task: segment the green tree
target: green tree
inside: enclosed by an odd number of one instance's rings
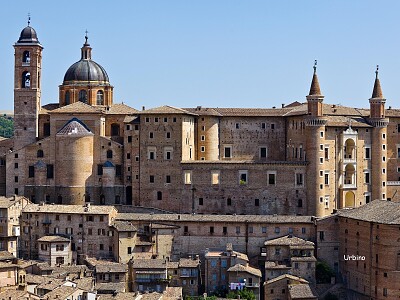
[[[324,262],[318,261],[316,264],[316,273],[317,283],[330,283],[331,281],[331,277],[334,277],[335,275],[331,268],[330,269],[329,265]]]
[[[13,136],[14,123],[12,117],[2,116],[0,118],[0,136],[4,137],[8,137],[6,138]]]
[[[240,299],[255,300],[256,298],[254,292],[246,288],[242,290],[238,290],[230,291],[226,296],[226,298],[231,299],[237,299],[239,294],[240,298]]]

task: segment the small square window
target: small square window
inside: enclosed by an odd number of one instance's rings
[[[201,141],[205,141],[205,136],[203,135],[201,135]]]
[[[146,117],[145,120],[147,123],[150,122],[150,118],[148,117]]]
[[[154,121],[157,123],[159,122],[159,118],[157,117],[156,116]]]
[[[165,116],[163,120],[166,124],[168,122],[168,118],[166,117]]]
[[[235,128],[238,129],[240,128],[240,124],[239,123],[235,123]]]

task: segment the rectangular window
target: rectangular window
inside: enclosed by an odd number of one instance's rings
[[[329,203],[330,197],[329,196],[325,196],[324,201],[325,209],[329,209]]]
[[[150,122],[150,118],[148,117],[146,117],[145,120],[146,123]]]
[[[149,177],[149,181],[150,183],[154,183],[155,182],[154,175],[150,175]]]
[[[216,170],[212,170],[214,171],[211,171],[211,184],[214,185],[218,185],[220,182],[220,171]]]
[[[18,163],[15,163],[14,165],[14,169],[15,167],[17,170],[18,166]]]
[[[203,198],[201,198],[203,197],[199,198],[199,205],[202,206],[203,204]]]
[[[365,159],[371,159],[371,148],[369,147],[365,147],[364,150],[364,155]]]
[[[130,143],[132,142],[132,136],[128,136],[127,138],[127,142]]]
[[[116,168],[115,171],[115,176],[120,177],[122,176],[122,165],[116,165],[115,168]]]
[[[152,132],[149,133],[149,138],[152,139],[154,138],[154,133]]]
[[[171,183],[171,176],[170,175],[166,175],[166,183]]]
[[[366,193],[364,196],[365,200],[365,203],[369,203],[371,198],[371,194],[370,193]]]
[[[232,158],[232,146],[224,146],[224,158]]]
[[[324,160],[324,158],[322,157],[320,157],[320,164],[323,164]]]
[[[267,175],[268,185],[276,185],[276,172],[268,172]]]
[[[203,135],[201,135],[201,141],[205,141],[205,136]]]
[[[192,182],[192,172],[187,170],[185,171],[184,172],[184,183],[187,184],[191,184]]]
[[[28,170],[28,174],[29,178],[33,178],[35,175],[35,171],[34,166],[29,166]]]
[[[266,129],[266,123],[261,123],[261,127],[262,129]]]
[[[369,184],[370,184],[370,172],[368,171],[364,171],[364,183]]]
[[[267,156],[267,148],[265,147],[260,147],[260,154],[259,152],[260,158],[266,158]]]
[[[304,182],[303,173],[296,173],[296,186],[303,186]]]
[[[102,164],[98,164],[97,167],[97,175],[102,176],[103,174],[103,165]]]
[[[201,146],[201,152],[205,152],[205,146]]]
[[[156,148],[154,147],[148,147],[147,151],[148,155],[148,159],[151,160],[155,160],[156,158]]]
[[[255,199],[255,206],[259,206],[259,199]]]
[[[131,254],[132,252],[132,247],[127,247],[127,254]]]
[[[171,133],[169,132],[166,133],[166,137],[167,139],[171,138]]]
[[[171,160],[172,158],[172,151],[173,151],[172,147],[165,147],[164,150],[164,160]]]
[[[155,117],[155,122],[158,123],[159,122],[159,118],[157,117]]]
[[[325,185],[329,185],[329,171],[325,171],[324,180]]]
[[[275,124],[273,122],[271,125],[271,129],[274,130],[275,128]]]
[[[239,183],[240,185],[244,185],[248,183],[248,171],[246,170],[239,170]]]
[[[240,232],[240,226],[236,226],[236,234],[239,234]]]
[[[210,226],[209,231],[210,234],[213,234],[214,232],[214,226]]]
[[[267,227],[263,226],[262,229],[262,233],[265,233],[263,234],[267,233]]]
[[[325,160],[329,160],[329,147],[325,147],[324,150],[324,156]]]
[[[275,227],[275,233],[278,233],[276,234],[280,233],[280,228],[279,227]]]
[[[47,165],[47,178],[49,179],[54,177],[54,166],[52,164],[48,164],[50,165]]]
[[[240,128],[240,123],[235,123],[235,128],[238,129]]]

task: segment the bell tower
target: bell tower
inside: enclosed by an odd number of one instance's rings
[[[38,40],[36,32],[30,25],[30,17],[27,26],[22,30],[19,39],[14,46],[15,51],[14,82],[14,150],[18,150],[29,144],[35,142],[38,135],[38,116],[41,105],[41,75],[42,53],[43,48]]]

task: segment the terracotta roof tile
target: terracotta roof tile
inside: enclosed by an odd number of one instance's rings
[[[101,114],[101,108],[97,108],[79,101],[68,105],[49,111],[49,113],[97,113]]]
[[[349,209],[342,209],[338,211],[338,215],[343,217],[370,222],[399,225],[400,223],[400,203],[383,200],[374,200],[369,203],[364,205],[357,208]]]
[[[119,114],[123,115],[128,114],[135,114],[139,112],[139,111],[123,103],[116,103],[118,104],[113,104],[113,105],[109,107],[105,107],[102,109],[103,113],[108,114]]]
[[[70,238],[69,240],[68,238],[56,235],[51,235],[53,236],[44,236],[38,239],[37,241],[40,242],[70,242]]]
[[[264,245],[270,246],[271,245],[293,246],[310,246],[314,247],[314,243],[310,241],[307,241],[301,238],[294,236],[287,235],[285,236],[269,240],[264,243]]]
[[[163,106],[154,108],[153,108],[138,112],[140,113],[138,114],[182,114],[197,115],[183,109],[170,106],[166,105]]]
[[[226,271],[231,272],[245,272],[256,276],[261,277],[261,272],[259,269],[249,266],[245,266],[241,264],[237,264],[231,267]]]
[[[309,284],[293,284],[288,286],[289,289],[290,299],[317,299],[317,297],[313,292],[310,287]]]
[[[90,207],[88,208],[84,206],[80,205],[69,205],[47,204],[28,204],[23,210],[23,212],[36,213],[40,212],[47,213],[58,213],[63,214],[61,213],[74,214],[109,214],[117,210],[112,206],[90,205]]]

